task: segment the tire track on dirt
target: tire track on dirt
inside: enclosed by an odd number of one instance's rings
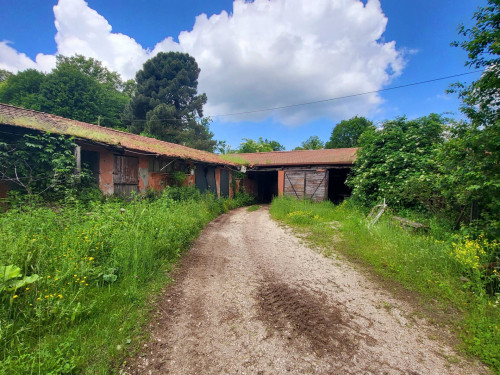
[[[459,363],[450,363],[445,357],[459,358],[453,350],[440,341],[426,338],[434,330],[423,321],[408,319],[411,308],[378,287],[344,261],[327,259],[305,246],[287,229],[281,227],[271,220],[266,207],[251,213],[241,208],[218,218],[208,225],[172,275],[176,282],[167,288],[158,305],[158,314],[151,323],[151,339],[122,371],[129,374],[409,374],[488,374],[483,366],[461,359]],[[390,304],[391,309],[380,308]]]

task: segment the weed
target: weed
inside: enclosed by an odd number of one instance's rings
[[[251,205],[253,206],[249,206],[247,209],[248,212],[258,211],[257,210],[261,207],[258,205]]]
[[[117,199],[83,205],[78,202],[52,208],[31,206],[12,209],[0,215],[0,265],[10,265],[0,267],[1,280],[0,301],[0,373],[26,374],[35,373],[74,373],[107,374],[123,360],[145,335],[142,328],[147,320],[151,309],[151,295],[158,294],[167,282],[166,272],[197,236],[204,225],[220,214],[249,202],[248,196],[239,195],[234,199],[217,199],[212,195],[201,195],[189,188],[172,188],[156,197],[137,197],[129,202]]]

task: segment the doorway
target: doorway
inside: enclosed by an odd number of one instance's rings
[[[351,169],[349,168],[336,168],[328,170],[329,174],[328,197],[329,200],[334,203],[337,204],[341,203],[344,199],[348,198],[351,194],[352,189],[348,187],[345,183],[348,175]]]
[[[255,181],[257,185],[257,199],[259,203],[271,203],[274,196],[278,196],[278,171],[254,171],[248,173],[248,178]]]

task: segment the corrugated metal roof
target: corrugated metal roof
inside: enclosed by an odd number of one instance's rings
[[[250,166],[264,167],[267,166],[289,166],[318,165],[351,165],[355,163],[357,148],[342,148],[340,149],[306,150],[294,151],[282,151],[255,153],[251,153],[235,154],[249,162]]]
[[[48,132],[67,135],[115,146],[120,146],[128,149],[191,160],[217,164],[237,166],[238,164],[221,158],[217,155],[209,152],[197,150],[192,148],[130,133],[120,131],[65,118],[41,112],[21,108],[1,103],[0,104],[0,124],[15,126]]]

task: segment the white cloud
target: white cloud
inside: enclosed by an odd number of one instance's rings
[[[55,57],[50,55],[38,54],[36,57],[36,63],[23,53],[20,53],[10,46],[10,42],[3,40],[5,41],[0,41],[0,69],[16,72],[28,69],[37,69],[43,71],[50,71],[55,64]]]
[[[200,67],[199,92],[206,92],[209,100],[205,114],[218,114],[247,111],[343,96],[380,89],[403,70],[404,64],[402,53],[396,49],[395,42],[383,42],[381,38],[387,23],[378,0],[368,0],[365,6],[360,0],[257,0],[250,2],[235,0],[232,15],[225,12],[209,17],[203,14],[197,17],[192,30],[180,32],[178,44],[170,37],[158,43],[152,51],[146,50],[131,37],[113,32],[110,23],[82,0],[60,0],[54,8],[58,53],[66,55],[81,54],[101,60],[108,68],[118,71],[124,78],[131,78],[146,60],[160,51],[181,51],[189,53],[195,57]],[[357,114],[367,115],[376,111],[382,100],[376,93],[350,99],[271,112],[276,121],[292,124],[305,122],[321,117],[340,119]],[[53,56],[39,55],[35,63],[5,43],[0,43],[0,68],[15,70],[44,65],[45,71]],[[241,117],[241,119],[257,119],[269,113]]]

